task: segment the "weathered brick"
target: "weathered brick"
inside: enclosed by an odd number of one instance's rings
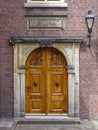
[[[98,1],[96,0],[65,0],[68,4],[68,9],[54,8],[45,8],[41,9],[41,8],[28,9],[24,8],[24,3],[27,1],[23,0],[1,0],[0,3],[0,56],[0,116],[5,117],[9,116],[10,117],[14,116],[13,115],[13,99],[14,101],[13,96],[14,95],[13,91],[13,48],[11,44],[10,44],[8,40],[10,36],[38,36],[42,37],[55,36],[83,36],[85,42],[81,45],[80,50],[80,114],[81,118],[96,118],[96,113],[98,113],[97,109],[98,107],[97,98],[96,100],[98,93],[98,41]],[[65,19],[65,30],[61,30],[57,31],[50,30],[28,30],[27,27],[27,18],[24,16],[27,14],[48,13],[50,14],[54,12],[55,13],[63,12],[67,13],[67,17]],[[92,42],[91,40],[92,47],[92,51],[91,53],[90,49],[86,48],[86,44],[88,44],[87,34],[87,29],[85,21],[85,15],[86,17],[88,9],[91,9],[96,17],[92,35]],[[93,110],[92,104],[94,104],[95,108]]]

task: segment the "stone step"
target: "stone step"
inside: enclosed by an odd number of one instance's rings
[[[87,123],[84,123],[80,124],[17,124],[14,130],[96,130],[94,129],[93,129],[92,125]]]
[[[30,116],[32,117],[28,116],[25,118],[16,118],[17,124],[80,124],[81,122],[79,118],[68,118],[64,116]]]
[[[55,125],[49,124],[30,124],[32,125],[28,124],[29,125],[25,124],[18,124],[15,129],[16,130],[82,130],[80,126],[73,126],[65,125],[53,124]],[[88,130],[90,130],[89,128]],[[85,128],[85,130],[86,130],[86,129]]]
[[[22,121],[17,121],[17,124],[80,124],[81,122],[80,121],[70,120],[20,120]]]

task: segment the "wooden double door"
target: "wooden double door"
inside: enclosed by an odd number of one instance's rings
[[[68,112],[68,81],[66,69],[66,61],[64,57],[61,52],[60,53],[57,49],[51,48],[38,48],[30,54],[27,60],[26,65],[26,83],[25,94],[26,92],[25,99],[25,113],[30,114],[43,114],[47,115],[52,114],[67,114]]]

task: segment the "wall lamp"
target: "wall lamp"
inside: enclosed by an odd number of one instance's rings
[[[88,11],[88,14],[85,18],[87,26],[88,32],[89,33],[87,37],[89,38],[89,44],[87,45],[90,49],[91,45],[91,35],[92,31],[95,18],[95,17],[96,16],[92,15],[92,11]]]

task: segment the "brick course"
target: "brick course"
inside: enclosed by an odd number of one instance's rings
[[[41,37],[54,36],[83,36],[85,42],[81,45],[80,50],[80,117],[83,118],[96,118],[98,111],[98,105],[97,101],[98,95],[98,64],[98,44],[97,46],[98,40],[98,21],[98,0],[64,0],[68,3],[68,7],[67,9],[63,8],[28,8],[24,8],[24,4],[27,0],[1,0],[0,7],[1,5],[0,12],[0,116],[3,117],[12,117],[13,115],[13,62],[13,48],[11,44],[10,44],[8,40],[10,36],[37,36]],[[65,17],[65,30],[54,31],[52,30],[40,30],[42,31],[36,30],[28,30],[27,27],[27,18],[24,16],[28,14],[46,13],[50,14],[54,12],[54,13],[57,13],[62,12],[67,14],[67,17]],[[87,42],[88,44],[87,34],[87,30],[85,20],[85,15],[86,17],[88,9],[91,9],[96,17],[92,35],[92,47],[91,51],[87,48],[86,47]],[[92,107],[93,103],[95,108]]]

